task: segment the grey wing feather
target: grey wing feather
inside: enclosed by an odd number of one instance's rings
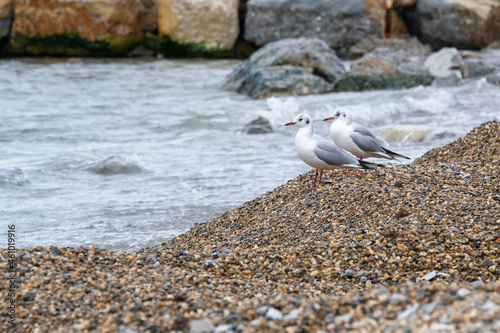
[[[358,165],[359,163],[357,159],[351,154],[343,150],[331,142],[324,140],[319,141],[317,146],[315,149],[315,154],[323,161],[331,165],[339,165],[337,166],[346,165]]]
[[[372,132],[366,128],[360,125],[354,125],[354,132],[350,134],[350,137],[357,146],[361,149],[368,152],[383,152],[382,148],[378,141],[376,136]]]
[[[379,144],[382,148],[389,148],[389,144],[382,138],[380,137],[376,137],[377,140]]]

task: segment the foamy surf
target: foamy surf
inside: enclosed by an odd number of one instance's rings
[[[86,169],[93,173],[101,175],[107,175],[130,174],[136,174],[144,171],[144,167],[136,154],[132,154],[124,157],[122,156],[112,156],[108,157],[103,160],[95,162],[91,166]]]
[[[12,169],[0,169],[0,185],[9,185],[22,186],[30,182],[29,177],[25,174],[23,170],[19,168],[16,168]]]

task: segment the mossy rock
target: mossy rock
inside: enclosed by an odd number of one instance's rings
[[[125,55],[136,47],[141,44],[143,38],[130,39],[125,41],[115,40],[108,40],[90,41],[78,35],[64,34],[59,35],[39,36],[29,37],[18,35],[13,35],[10,39],[7,45],[7,52],[16,55],[40,55],[63,56],[118,56]]]
[[[159,44],[161,52],[166,56],[181,57],[194,57],[217,58],[227,58],[231,56],[232,52],[232,48],[213,47],[209,47],[202,43],[191,43],[176,41],[168,37],[163,36],[160,40]]]

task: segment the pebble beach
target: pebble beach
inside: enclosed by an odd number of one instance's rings
[[[308,191],[314,178],[314,169],[233,210],[157,246],[129,253],[94,248],[41,247],[18,250],[16,325],[8,324],[7,301],[0,304],[0,331],[7,332],[336,332],[500,332],[500,122],[494,121],[479,126],[463,137],[443,147],[432,150],[410,164],[391,164],[358,174],[327,170],[323,177],[324,182],[318,190]],[[0,268],[8,271],[7,250],[0,250]],[[2,290],[7,290],[8,280],[1,279]]]

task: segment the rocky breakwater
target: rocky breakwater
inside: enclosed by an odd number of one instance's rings
[[[47,55],[70,56],[96,56],[125,55],[142,42],[142,15],[140,3],[134,0],[90,0],[86,1],[78,0],[15,0],[15,17],[7,49],[9,53],[17,55]]]
[[[439,332],[491,332],[500,330],[500,183],[500,122],[490,122],[478,127],[466,136],[448,145],[431,151],[409,165],[392,165],[358,175],[332,171],[325,177],[331,181],[315,191],[308,191],[314,175],[309,172],[209,222],[198,225],[186,233],[155,247],[127,253],[96,249],[46,248],[20,249],[16,252],[18,263],[17,326],[7,324],[7,302],[0,303],[0,326],[7,332],[31,331],[72,332],[171,332],[306,332],[329,331],[398,332],[412,331]],[[6,250],[0,250],[0,268],[7,269]],[[0,284],[4,290],[9,280],[1,279]]]
[[[238,9],[238,0],[158,0],[158,15],[159,47],[165,55],[183,56],[226,57],[230,56],[239,32]]]

